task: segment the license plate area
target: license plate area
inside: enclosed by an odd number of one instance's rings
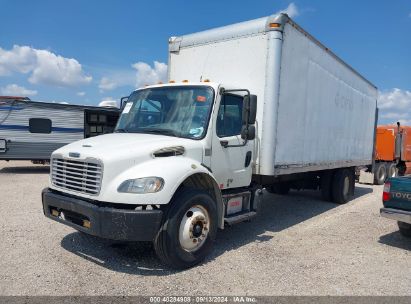
[[[78,213],[60,208],[50,207],[50,211],[49,211],[51,215],[60,219],[61,220],[70,222],[76,225],[81,226],[85,228],[91,228],[91,223],[89,218],[88,217]]]

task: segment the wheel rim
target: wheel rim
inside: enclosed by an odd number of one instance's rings
[[[199,205],[195,205],[185,212],[180,224],[179,233],[179,240],[180,244],[183,249],[191,252],[196,251],[203,246],[208,236],[210,224],[209,215],[206,209]]]
[[[396,175],[396,168],[393,166],[392,165],[390,172],[391,170],[390,175],[390,177],[395,177]]]
[[[344,179],[343,191],[343,195],[346,197],[348,195],[350,183],[350,180],[348,176],[347,175]]]
[[[380,168],[381,168],[379,171],[379,178],[380,180],[384,180],[385,182],[386,173],[385,168],[381,166]]]

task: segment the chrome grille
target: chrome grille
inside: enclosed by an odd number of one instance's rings
[[[102,165],[96,160],[88,160],[84,161],[59,158],[53,158],[51,166],[51,178],[52,184],[58,187],[86,194],[94,195],[98,195],[100,191],[102,176]]]

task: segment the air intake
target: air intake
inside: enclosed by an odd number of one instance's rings
[[[158,157],[167,157],[183,155],[185,151],[184,147],[182,146],[175,146],[171,147],[168,147],[157,150],[153,152],[153,157],[157,158]]]

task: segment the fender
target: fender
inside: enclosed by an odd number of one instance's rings
[[[127,204],[151,204],[155,205],[168,204],[178,187],[189,177],[197,173],[206,174],[214,181],[215,185],[218,185],[213,175],[199,162],[193,159],[179,156],[175,157],[156,158],[136,165],[122,172],[113,179],[109,181],[103,181],[104,185],[102,188],[104,191],[100,193],[99,201]],[[163,178],[165,182],[163,189],[156,193],[142,194],[136,194],[120,193],[116,191],[119,186],[124,180],[155,176]]]

